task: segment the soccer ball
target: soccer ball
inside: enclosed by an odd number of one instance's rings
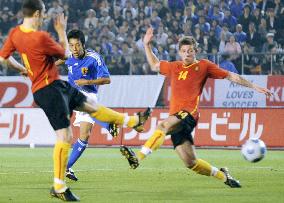
[[[253,138],[255,139],[248,139],[242,146],[241,152],[243,156],[247,161],[252,162],[257,162],[263,159],[265,155],[267,150],[266,151],[266,146],[264,142],[262,140]]]

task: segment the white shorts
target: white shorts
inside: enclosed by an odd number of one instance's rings
[[[87,113],[78,111],[73,111],[76,113],[75,118],[75,122],[74,120],[73,125],[78,127],[80,126],[80,122],[87,122],[92,124],[96,123],[95,122],[91,116]],[[88,101],[95,105],[96,104],[98,103],[98,99],[96,94],[94,93],[88,93],[81,91],[87,98]]]

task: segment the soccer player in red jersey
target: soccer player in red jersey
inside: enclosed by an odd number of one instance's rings
[[[167,62],[169,61],[159,61],[152,51],[150,44],[153,38],[153,29],[149,27],[143,41],[147,59],[153,71],[159,72],[169,78],[171,83],[170,116],[166,119],[159,123],[154,133],[146,142],[137,155],[129,148],[125,146],[121,146],[121,152],[128,160],[132,168],[136,168],[143,159],[161,146],[164,141],[166,134],[170,134],[175,149],[187,168],[192,170],[199,174],[209,176],[213,176],[223,181],[231,187],[241,187],[240,183],[231,176],[226,168],[219,169],[211,165],[204,160],[197,158],[195,151],[193,139],[191,134],[197,123],[198,117],[198,110],[199,98],[207,78],[222,79],[227,79],[238,84],[251,88],[270,97],[271,95],[270,91],[251,83],[239,75],[222,69],[217,65],[207,60],[203,59],[199,61],[196,58],[197,43],[193,37],[185,37],[181,38],[178,45],[181,61]]]
[[[41,26],[45,17],[45,6],[42,0],[23,0],[22,10],[24,17],[23,23],[11,30],[0,52],[0,62],[8,63],[18,70],[23,74],[27,74],[32,82],[32,89],[34,100],[39,107],[43,109],[51,125],[56,132],[57,140],[54,149],[53,157],[54,161],[54,184],[50,192],[51,196],[67,201],[79,201],[79,198],[74,195],[66,185],[64,179],[67,161],[72,139],[72,134],[70,126],[70,118],[74,109],[88,113],[98,120],[119,125],[126,125],[133,128],[138,131],[143,131],[143,125],[149,116],[150,112],[149,108],[144,112],[140,112],[134,116],[127,116],[95,103],[65,81],[59,80],[59,74],[54,62],[55,58],[64,59],[68,57],[68,43],[66,33],[67,18],[62,14],[57,17],[54,27],[58,35],[60,44],[54,41],[48,33],[44,31],[40,31]],[[25,67],[18,63],[10,56],[15,51],[19,52],[24,63]]]

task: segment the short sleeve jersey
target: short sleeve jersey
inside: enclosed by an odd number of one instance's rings
[[[47,32],[43,31],[38,31],[30,30],[26,29],[21,26],[17,26],[11,30],[0,52],[0,56],[6,59],[15,51],[19,52],[25,66],[28,71],[28,75],[32,83],[32,92],[35,92],[51,83],[55,80],[59,79],[59,74],[54,62],[54,57],[59,58],[63,58],[65,55],[65,51],[62,46],[53,40],[51,36]]]
[[[92,50],[86,50],[86,52],[85,57],[81,59],[77,59],[72,56],[67,59],[65,63],[67,65],[68,69],[68,82],[74,87],[79,90],[81,90],[90,93],[97,93],[98,91],[98,85],[91,85],[77,86],[75,83],[76,80],[82,79],[91,80],[95,80],[101,78],[109,78],[110,76],[108,69],[102,57],[96,52]]]
[[[207,60],[203,59],[187,66],[183,65],[182,61],[173,61],[175,62],[161,61],[160,64],[160,73],[164,75],[170,79],[171,87],[170,110],[171,115],[176,113],[182,110],[187,110],[197,121],[198,115],[199,98],[202,92],[203,87],[206,82],[207,78],[222,79],[228,76],[228,71],[222,69],[217,65]]]

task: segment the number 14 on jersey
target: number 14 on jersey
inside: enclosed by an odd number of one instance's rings
[[[187,78],[188,72],[189,71],[182,71],[180,72],[179,73],[178,80],[185,80]]]

